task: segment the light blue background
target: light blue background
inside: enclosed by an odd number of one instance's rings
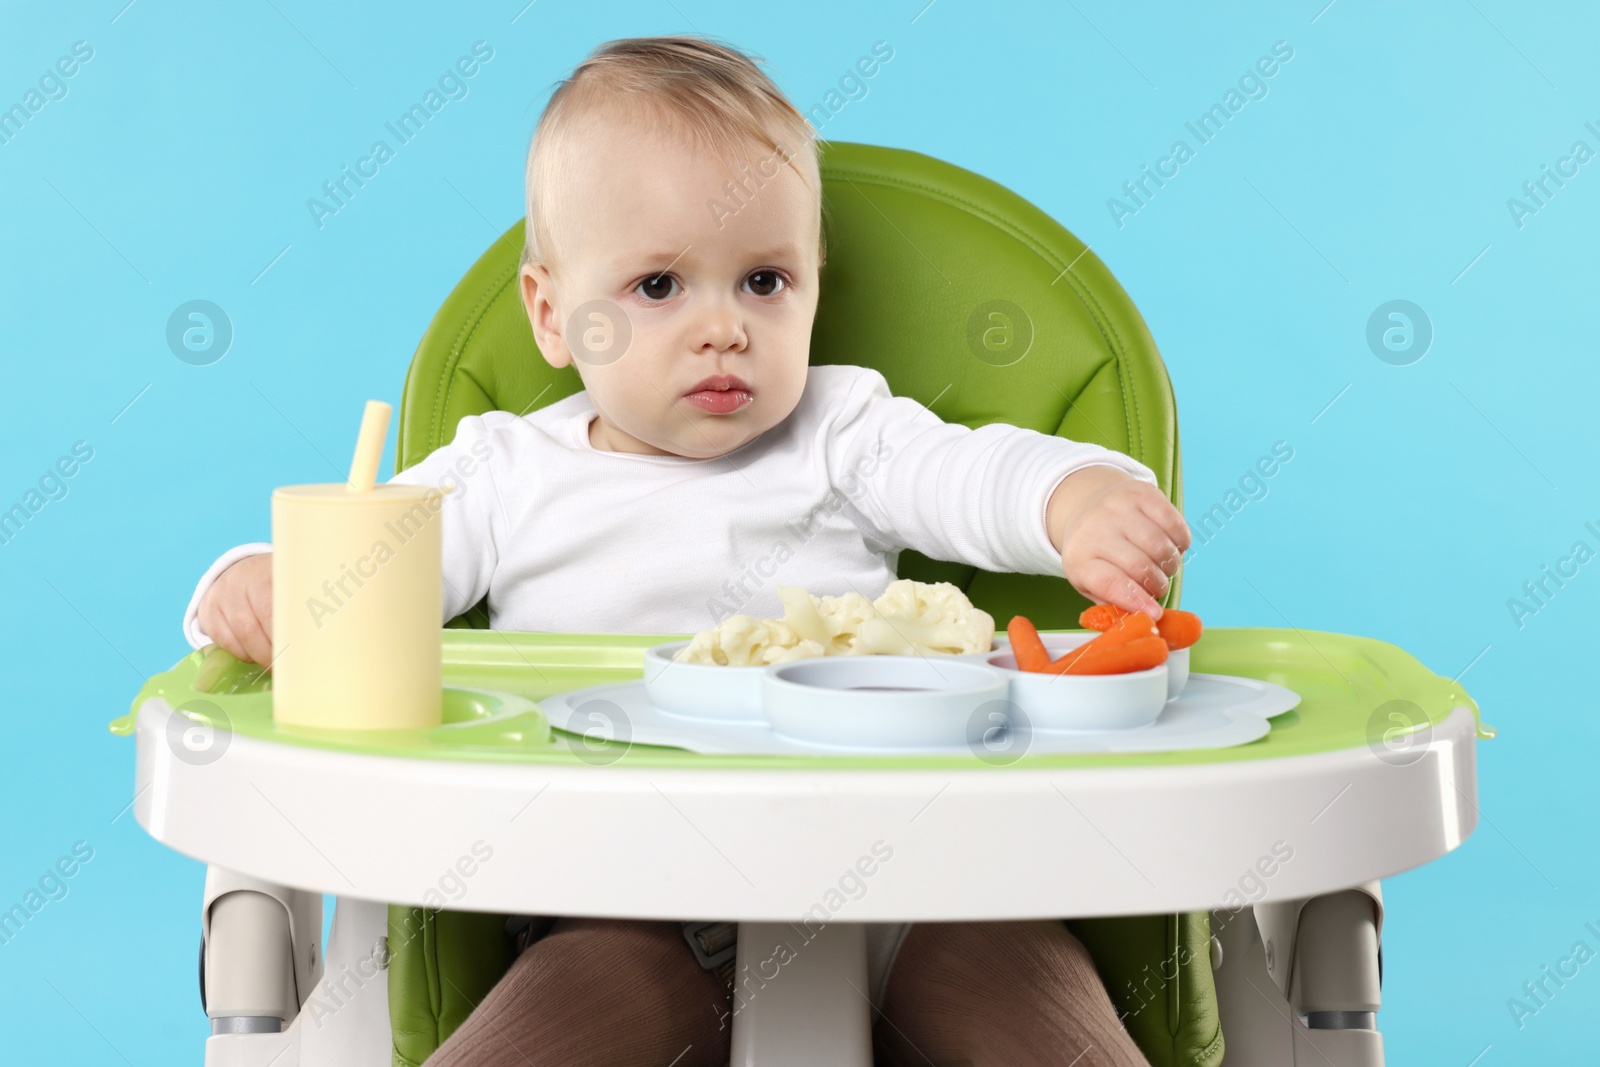
[[[194,985],[201,865],[154,844],[128,813],[134,748],[105,732],[144,679],[185,653],[178,621],[199,571],[226,546],[267,536],[270,487],[340,477],[362,400],[397,395],[412,348],[444,295],[494,234],[520,216],[522,155],[550,86],[602,39],[701,30],[765,56],[780,87],[806,109],[880,38],[896,55],[824,131],[828,137],[910,147],[979,171],[1022,193],[1091,243],[1141,307],[1169,365],[1181,411],[1188,515],[1193,522],[1280,440],[1295,456],[1189,565],[1184,602],[1214,625],[1284,625],[1378,636],[1465,683],[1502,736],[1479,747],[1482,823],[1459,851],[1388,882],[1383,1025],[1392,1063],[1511,1065],[1575,1061],[1600,1013],[1600,964],[1589,964],[1519,1031],[1505,1002],[1583,939],[1599,915],[1593,666],[1600,565],[1592,562],[1519,628],[1506,601],[1600,523],[1592,411],[1600,162],[1591,162],[1519,229],[1505,202],[1600,123],[1599,19],[1590,5],[1475,0],[1385,6],[1368,0],[1186,4],[821,3],[785,8],[688,0],[592,5],[561,2],[350,6],[259,0],[228,4],[103,0],[75,6],[7,4],[0,21],[0,105],[10,106],[77,40],[95,55],[0,153],[1,508],[12,504],[79,439],[95,456],[0,554],[0,642],[7,696],[0,907],[8,906],[79,839],[95,856],[0,954],[7,1060],[91,1064],[198,1062],[205,1027]],[[344,210],[317,229],[304,203],[479,39],[495,58]],[[1295,57],[1122,229],[1105,204],[1280,39]],[[196,297],[225,307],[237,334],[225,359],[201,368],[178,361],[163,340],[171,310]],[[1422,305],[1436,333],[1425,359],[1406,367],[1380,362],[1364,341],[1368,315],[1395,297]]]

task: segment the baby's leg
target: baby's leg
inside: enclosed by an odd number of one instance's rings
[[[701,968],[682,936],[680,922],[558,919],[548,934],[525,950],[474,1011],[426,1063],[425,1067],[575,1067],[586,1064],[613,1067],[722,1067],[730,1057],[728,995],[712,973]]]
[[[907,935],[893,964],[884,997],[883,1014],[873,1028],[878,1067],[904,1067],[932,1064],[936,1067],[1033,1067],[1046,1064],[1079,1067],[1148,1067],[1148,1062],[1122,1025],[1085,947],[1058,921],[976,923],[917,923]]]

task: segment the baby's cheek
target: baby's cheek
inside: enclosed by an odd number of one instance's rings
[[[796,355],[782,368],[778,387],[774,392],[774,407],[778,409],[775,421],[782,421],[798,404],[804,391],[808,374],[807,352],[803,350]]]

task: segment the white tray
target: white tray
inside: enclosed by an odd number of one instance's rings
[[[649,704],[642,679],[587,687],[547,696],[538,701],[553,726],[568,733],[591,734],[602,739],[680,748],[704,754],[957,754],[967,750],[967,745],[932,748],[880,748],[828,746],[778,735],[765,721],[725,722],[692,719],[665,712]],[[1024,751],[1047,753],[1152,752],[1229,747],[1254,741],[1270,731],[1269,719],[1297,707],[1301,697],[1285,687],[1255,679],[1195,672],[1179,696],[1168,702],[1154,724],[1130,730],[1098,731],[1029,731]]]

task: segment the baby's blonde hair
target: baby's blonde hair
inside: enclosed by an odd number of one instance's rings
[[[575,123],[604,104],[620,104],[657,118],[688,136],[693,143],[726,158],[751,142],[769,147],[810,185],[817,170],[818,137],[815,130],[749,55],[708,38],[684,35],[618,39],[599,45],[554,91],[536,127],[526,162],[527,211],[522,264],[547,266],[553,258],[547,197],[560,165],[559,146]],[[808,156],[813,166],[801,169],[795,161]],[[825,257],[825,247],[819,247],[819,260]]]

